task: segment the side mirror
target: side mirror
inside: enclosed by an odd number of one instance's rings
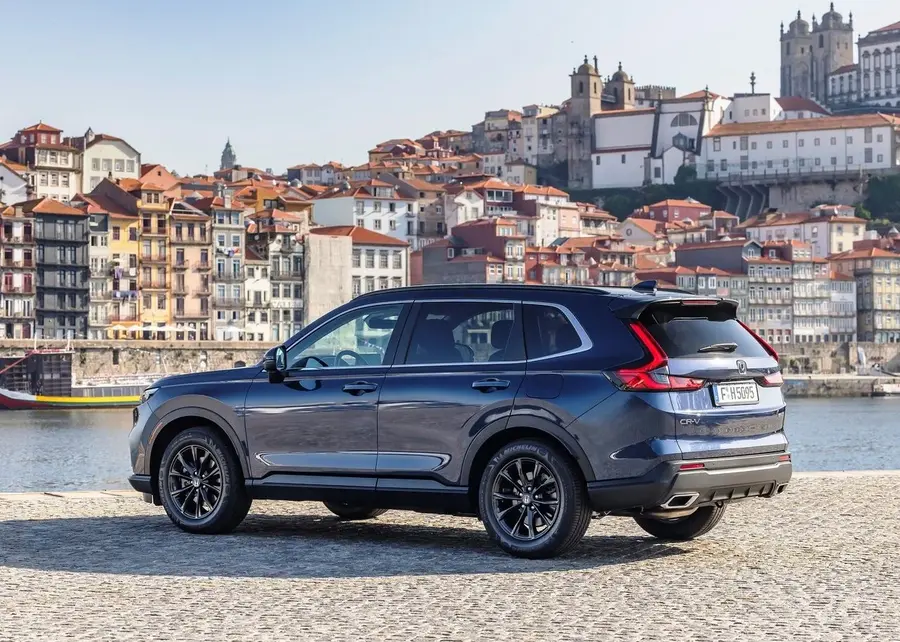
[[[284,346],[279,346],[270,354],[266,355],[264,362],[264,370],[269,373],[270,381],[279,381],[283,380],[287,369],[287,355]]]

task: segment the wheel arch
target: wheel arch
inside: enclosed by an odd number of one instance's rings
[[[490,458],[503,446],[516,440],[530,438],[548,442],[569,454],[576,463],[585,481],[592,481],[596,478],[593,469],[584,451],[573,436],[562,428],[535,418],[516,417],[514,422],[508,425],[485,430],[477,435],[468,449],[466,455],[461,473],[461,481],[468,484],[470,494],[477,493],[481,475]]]
[[[230,424],[219,415],[207,409],[195,407],[188,407],[172,411],[159,421],[150,442],[150,460],[149,472],[151,479],[151,485],[154,501],[158,502],[158,470],[164,452],[169,443],[179,434],[188,429],[198,427],[207,427],[219,434],[232,449],[239,463],[243,477],[247,479],[249,475],[249,470],[242,442]]]

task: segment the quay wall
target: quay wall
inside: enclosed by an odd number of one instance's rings
[[[218,342],[214,341],[194,342],[184,341],[174,342],[133,340],[107,341],[74,340],[69,342],[59,341],[5,340],[0,343],[0,356],[13,356],[32,349],[60,349],[69,348],[74,351],[73,360],[73,375],[76,382],[88,378],[103,378],[134,375],[187,373],[230,368],[241,362],[246,365],[257,363],[267,350],[277,344],[253,342]]]
[[[900,394],[900,377],[878,377],[847,375],[794,375],[785,377],[783,391],[786,398],[847,397],[864,397],[881,396],[889,394]]]

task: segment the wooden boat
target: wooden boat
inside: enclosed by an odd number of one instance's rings
[[[11,357],[0,357],[0,409],[14,410],[25,409],[72,409],[133,407],[139,404],[141,391],[152,383],[149,379],[145,381],[99,385],[74,385],[72,375],[72,351],[62,350],[35,350]]]

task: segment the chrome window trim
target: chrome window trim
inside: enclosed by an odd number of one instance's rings
[[[356,313],[367,308],[393,306],[401,306],[401,314],[403,306],[414,303],[413,301],[395,301],[393,302],[381,302],[365,304],[357,306],[342,313],[331,319],[328,323],[336,321],[350,314]],[[341,370],[366,370],[381,369],[390,370],[390,364],[381,364],[379,365],[353,366],[334,366],[326,368],[309,369],[309,372],[321,371],[326,373]],[[289,346],[284,345],[286,353],[288,352],[305,339],[320,329],[318,328],[328,324],[324,324],[306,333]],[[305,370],[300,370],[297,372],[308,372]],[[291,377],[294,378],[305,378],[303,377]]]
[[[537,362],[576,354],[588,351],[593,348],[593,343],[585,330],[576,317],[566,306],[552,302],[542,301],[522,301],[523,305],[538,305],[552,307],[557,309],[563,313],[576,331],[582,343],[580,347],[565,351],[532,359],[527,359],[527,363]]]

